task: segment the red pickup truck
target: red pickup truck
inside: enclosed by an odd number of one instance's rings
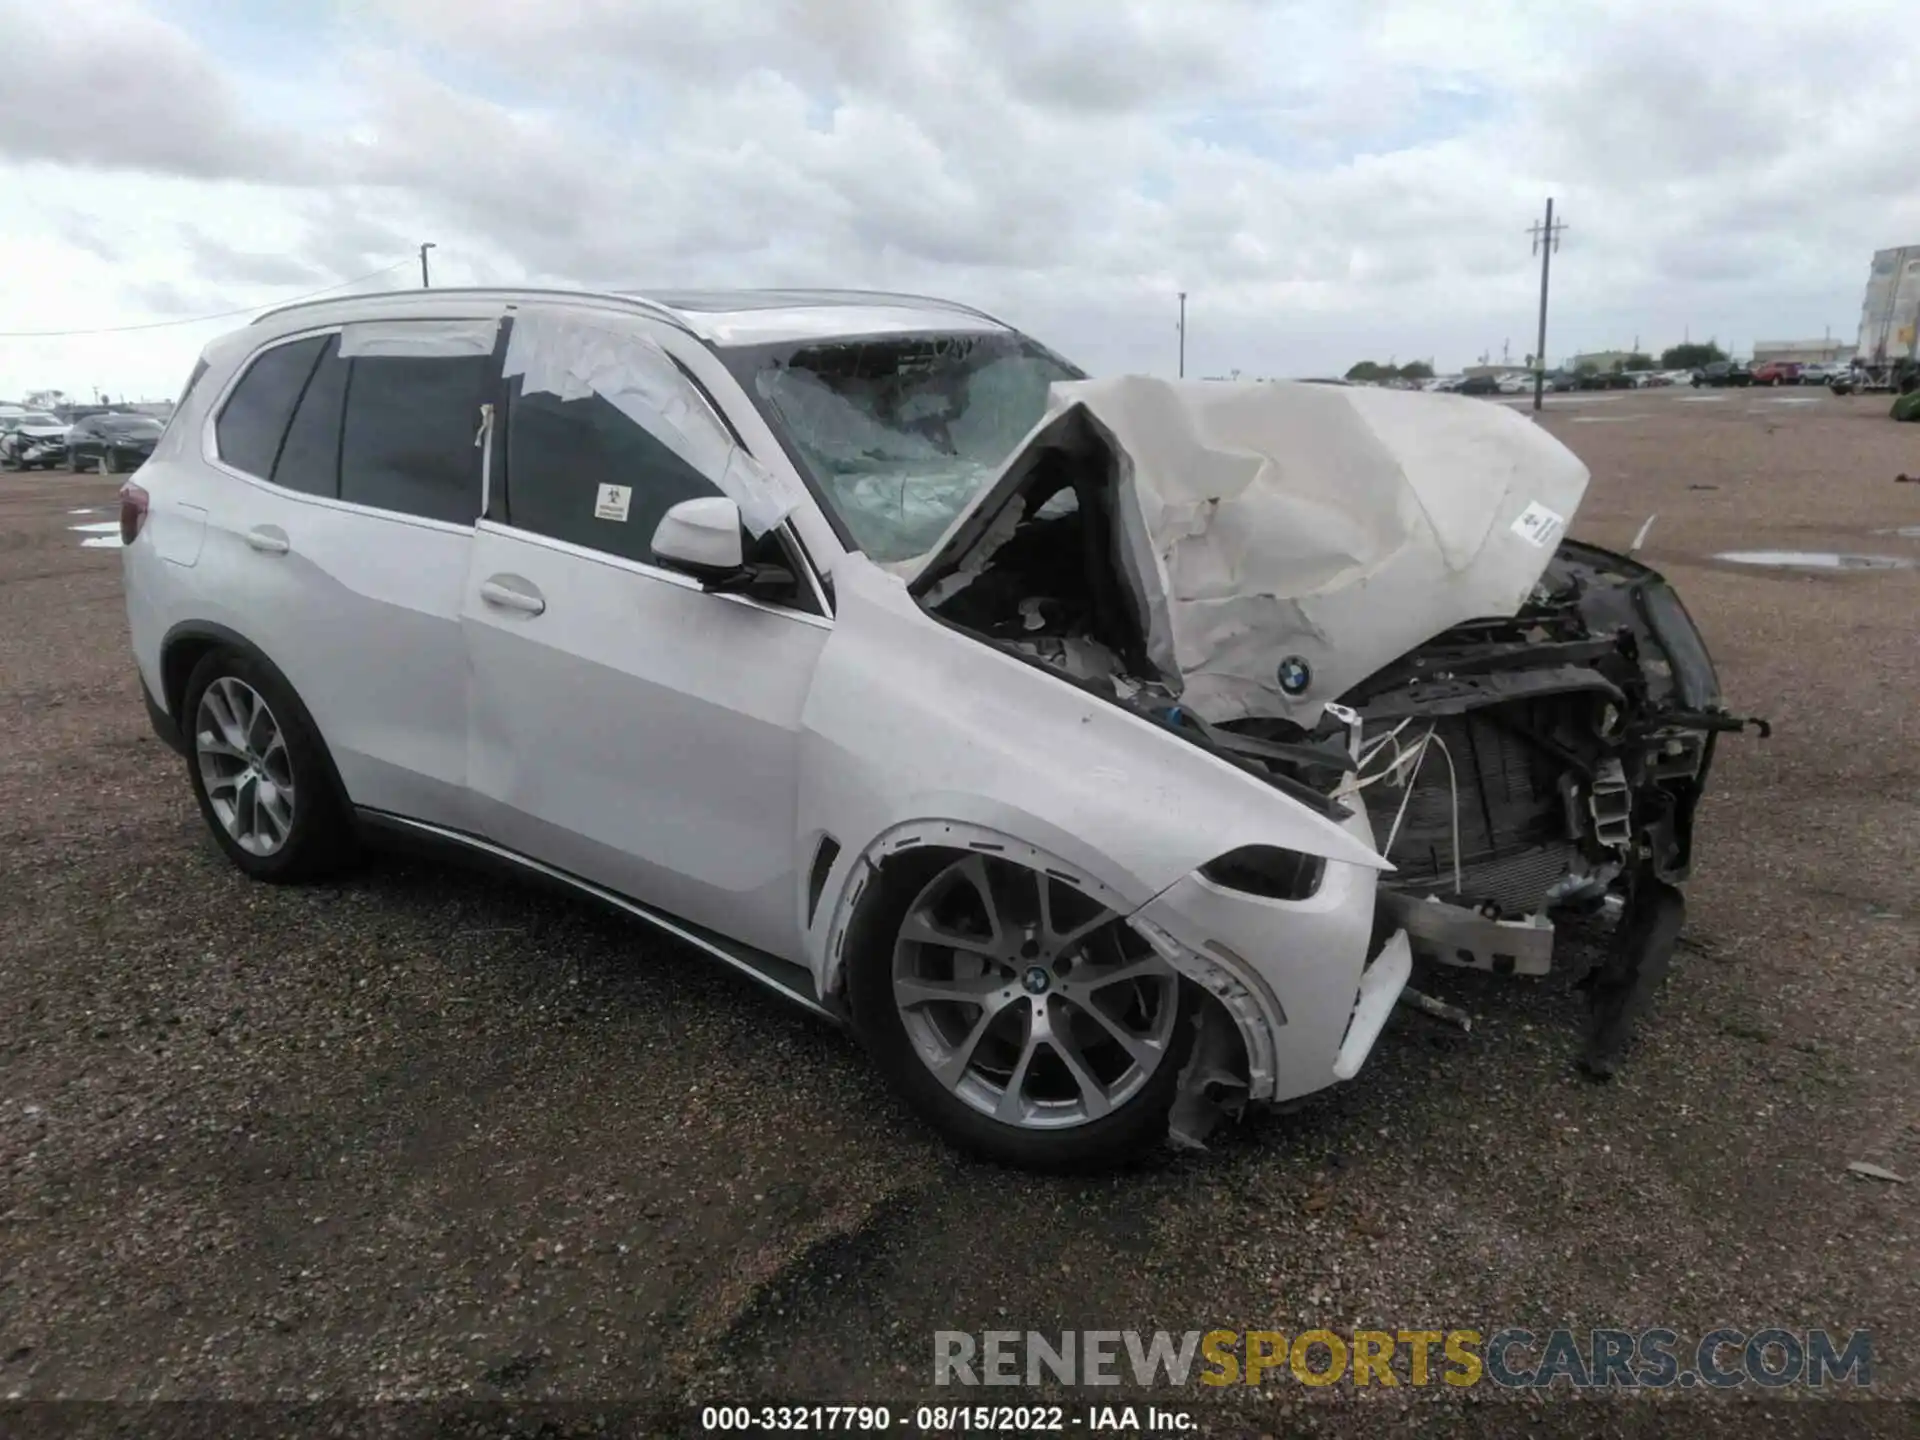
[[[1756,385],[1768,385],[1799,384],[1801,377],[1801,366],[1799,362],[1777,361],[1768,361],[1754,367],[1752,371],[1752,383]]]

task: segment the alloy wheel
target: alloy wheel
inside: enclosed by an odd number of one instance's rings
[[[909,907],[895,942],[891,985],[900,1020],[918,1058],[949,1091],[972,1108],[1012,1127],[1056,1130],[1097,1121],[1132,1100],[1170,1056],[1178,1007],[1178,977],[1171,967],[1112,911],[1050,875],[977,853],[948,864],[922,888]]]
[[[197,707],[194,743],[198,767],[209,804],[225,831],[242,850],[259,857],[272,856],[285,845],[294,824],[296,796],[291,757],[281,728],[262,696],[244,681],[228,674],[209,683]]]

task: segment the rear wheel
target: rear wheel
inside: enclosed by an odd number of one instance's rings
[[[107,475],[119,474],[121,469],[117,451],[110,447],[104,451],[101,462],[100,473]]]
[[[1191,1033],[1180,976],[1118,915],[1071,885],[1005,858],[969,852],[930,851],[891,863],[866,897],[849,938],[848,986],[856,1027],[880,1067],[918,1113],[952,1143],[989,1159],[1035,1169],[1080,1169],[1115,1164],[1163,1137]]]
[[[326,755],[303,707],[270,667],[235,651],[214,650],[201,660],[186,683],[180,715],[189,728],[191,781],[200,809],[221,848],[238,868],[253,878],[275,881],[309,878],[337,867],[353,853],[353,829],[334,789]]]

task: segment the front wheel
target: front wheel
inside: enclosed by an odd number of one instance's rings
[[[1191,1036],[1189,1002],[1180,976],[1113,910],[1051,875],[994,855],[932,850],[893,861],[869,890],[848,939],[848,992],[856,1029],[884,1074],[928,1124],[960,1148],[1001,1163],[1043,1170],[1089,1169],[1117,1164],[1163,1137]]]
[[[325,751],[303,707],[283,681],[267,665],[239,652],[215,650],[198,662],[185,687],[181,711],[191,742],[188,767],[196,800],[217,842],[233,863],[251,877],[272,882],[310,878],[335,868],[353,853],[353,830],[335,789]]]

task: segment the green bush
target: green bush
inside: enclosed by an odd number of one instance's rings
[[[1895,399],[1891,413],[1895,421],[1911,421],[1920,422],[1920,390]]]

